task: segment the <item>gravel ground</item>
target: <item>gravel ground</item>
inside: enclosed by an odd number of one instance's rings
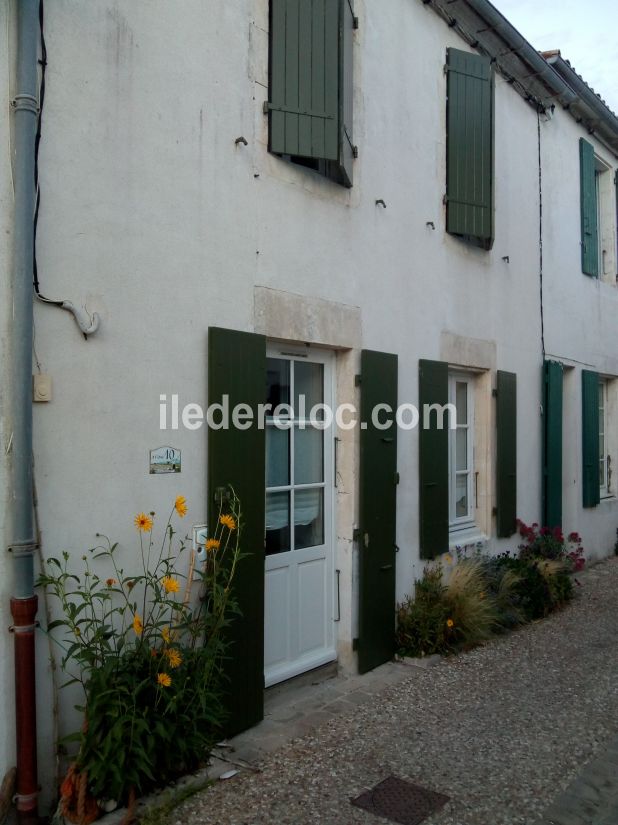
[[[560,613],[501,638],[468,654],[447,659],[427,672],[415,669],[411,677],[376,694],[373,701],[328,722],[263,759],[260,773],[244,773],[190,799],[172,813],[170,824],[199,823],[206,825],[302,825],[306,823],[383,825],[388,821],[350,806],[349,800],[393,773],[450,796],[451,802],[423,825],[532,825],[555,796],[573,779],[591,756],[618,732],[618,559],[610,559],[584,573],[576,601]]]

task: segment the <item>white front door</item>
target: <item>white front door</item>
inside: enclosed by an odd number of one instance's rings
[[[267,361],[267,400],[275,414],[266,418],[265,664],[265,685],[269,686],[336,659],[333,602],[334,558],[333,548],[334,426],[324,427],[324,413],[310,414],[315,405],[322,404],[333,410],[333,356],[329,352],[290,353],[287,347],[269,349]]]

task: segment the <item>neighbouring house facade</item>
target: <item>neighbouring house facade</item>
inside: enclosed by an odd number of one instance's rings
[[[386,3],[352,0],[244,0],[234,3],[62,2],[45,4],[47,67],[39,162],[38,276],[42,293],[100,315],[100,328],[86,340],[67,312],[36,302],[33,372],[52,376],[51,400],[34,403],[34,465],[43,556],[69,551],[77,560],[99,530],[120,541],[126,567],[137,547],[131,518],[139,511],[167,512],[177,494],[188,497],[187,532],[214,519],[232,484],[243,504],[246,554],[237,584],[243,616],[231,630],[232,731],[260,720],[264,688],[335,660],[347,671],[368,670],[391,657],[394,610],[426,563],[463,546],[495,552],[516,548],[515,517],[581,532],[589,559],[612,553],[618,521],[618,479],[611,467],[618,455],[618,319],[616,201],[618,119],[557,52],[540,56],[486,0],[392,0]],[[10,278],[0,285],[0,499],[6,512],[10,495]],[[290,405],[294,408],[249,429],[196,427],[185,405],[221,403]],[[39,752],[44,785],[53,750],[52,697],[48,646],[42,633],[38,644]],[[11,272],[11,140],[9,119],[0,120],[0,264]],[[3,634],[0,683],[7,734],[0,742],[0,772],[13,758],[11,637]],[[295,403],[301,394],[312,403],[348,407],[342,419],[322,430]],[[150,451],[165,445],[181,452],[181,473],[150,474]],[[439,428],[435,410],[415,428],[412,408],[448,404],[457,409],[457,427]],[[1,615],[9,627],[10,557],[0,556]],[[13,57],[10,50],[0,57],[2,104],[10,110]],[[1,5],[0,28],[14,32],[14,4]],[[63,726],[74,697],[61,694]],[[8,518],[0,518],[0,536],[9,543]]]

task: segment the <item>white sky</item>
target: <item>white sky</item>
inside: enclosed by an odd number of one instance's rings
[[[537,50],[560,49],[563,58],[568,60],[578,73],[608,104],[614,112],[618,114],[618,0],[492,0],[493,4]]]

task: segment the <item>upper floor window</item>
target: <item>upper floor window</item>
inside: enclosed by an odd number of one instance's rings
[[[310,168],[347,187],[352,187],[353,158],[357,155],[352,136],[353,59],[353,30],[358,26],[351,0],[270,0],[270,15],[269,101],[267,105],[269,120],[269,151],[291,161]]]
[[[580,188],[582,271],[586,274],[615,284],[617,263],[616,256],[616,213],[611,167],[595,154],[593,145],[581,137],[580,142]]]
[[[446,219],[447,231],[487,249],[492,248],[494,232],[493,195],[494,180],[493,121],[493,103],[494,91],[493,72],[489,58],[450,48],[447,51],[447,152]]]

